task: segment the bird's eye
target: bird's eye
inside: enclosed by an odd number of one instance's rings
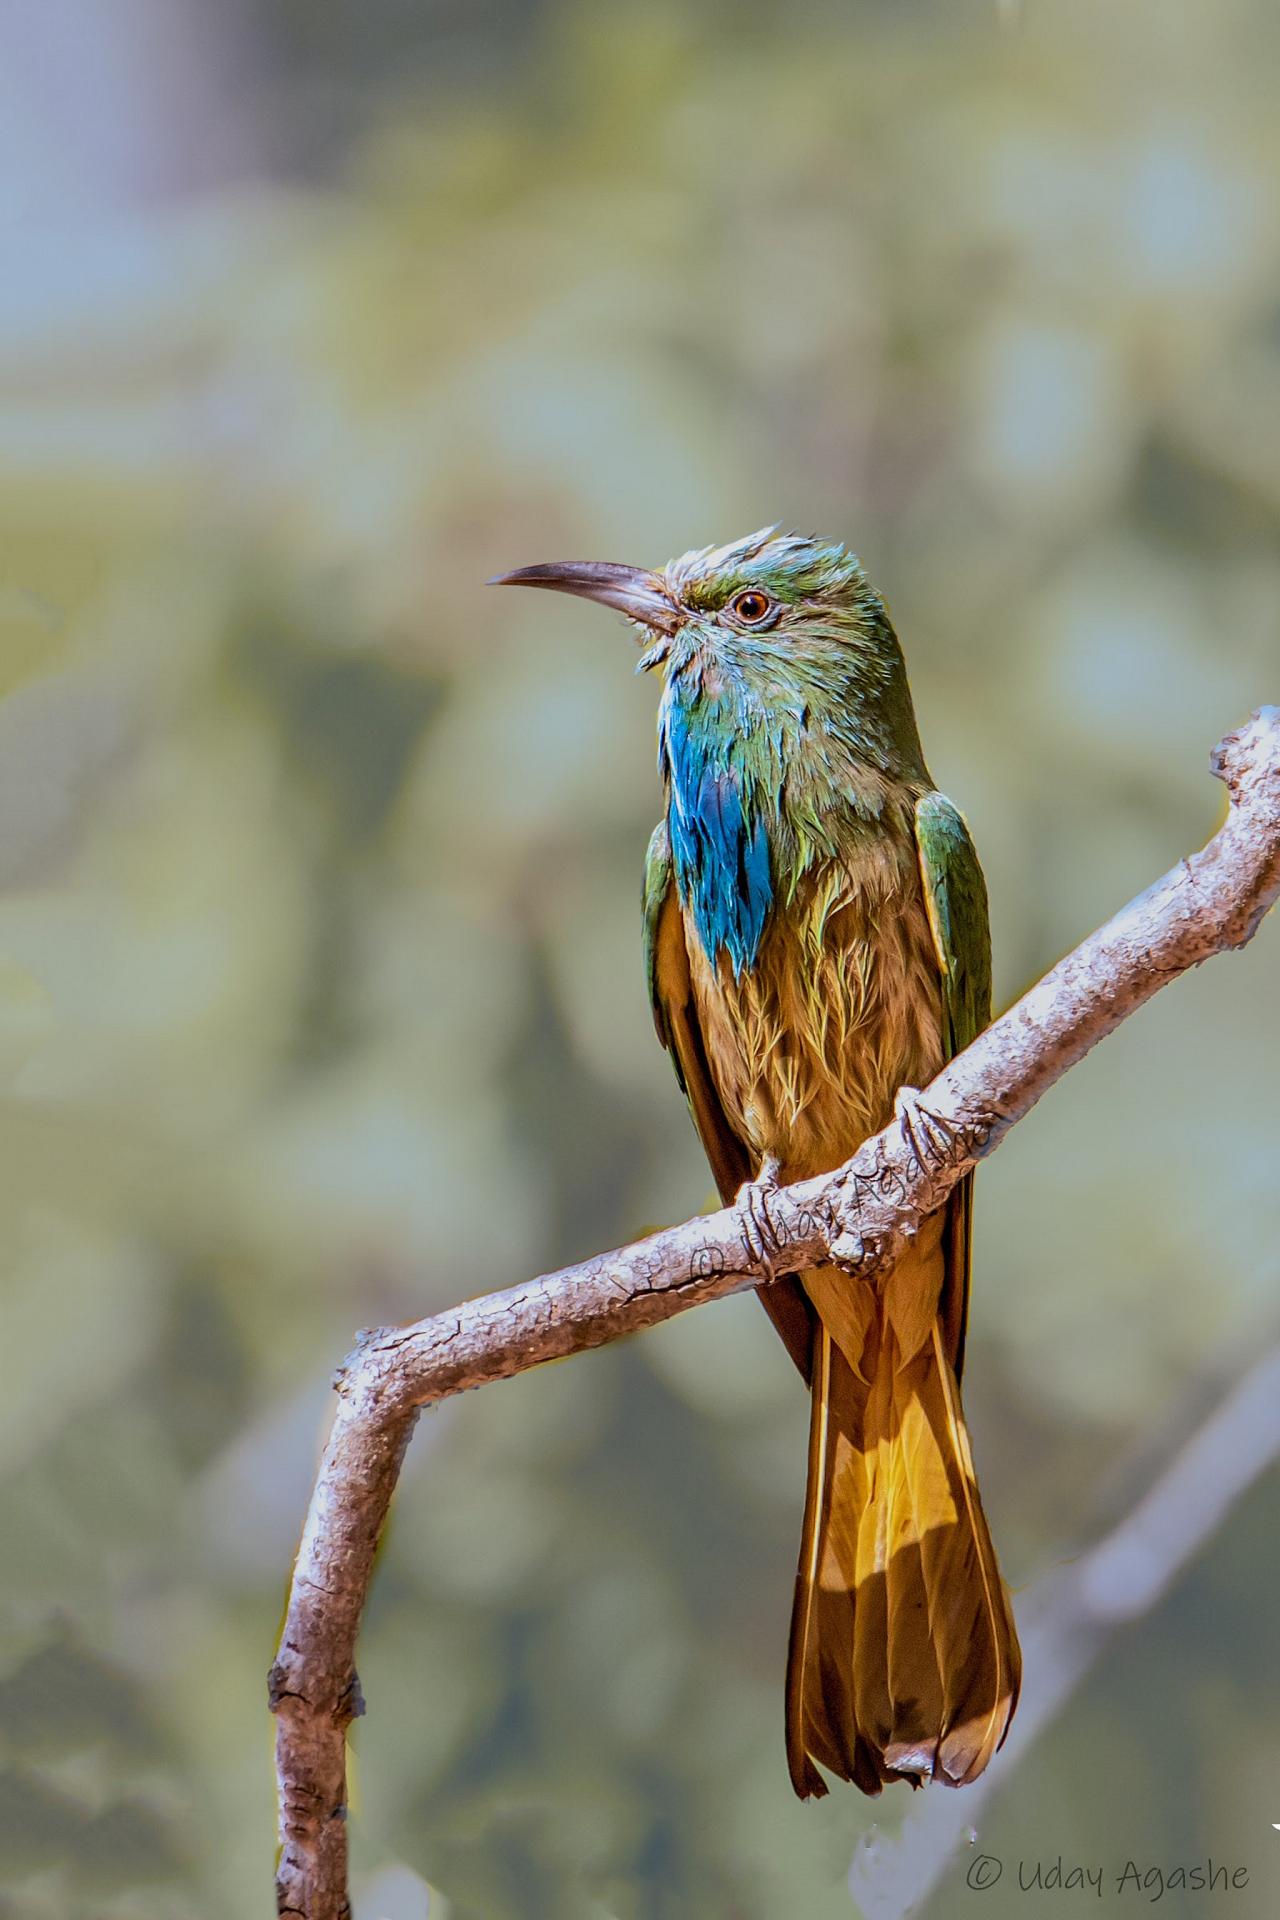
[[[731,613],[745,625],[760,625],[773,610],[773,602],[763,591],[748,588],[736,595],[730,603]]]

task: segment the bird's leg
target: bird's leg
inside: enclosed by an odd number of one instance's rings
[[[770,1152],[764,1156],[755,1180],[743,1184],[736,1197],[742,1235],[753,1264],[763,1269],[767,1281],[772,1282],[775,1277],[772,1257],[779,1249],[781,1244],[778,1232],[768,1210],[768,1199],[779,1189],[781,1164],[779,1157]]]

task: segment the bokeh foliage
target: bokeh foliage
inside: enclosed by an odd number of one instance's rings
[[[774,520],[852,538],[897,615],[935,776],[968,810],[992,886],[999,991],[1006,999],[1215,825],[1208,746],[1277,687],[1280,592],[1280,124],[1274,110],[1280,19],[1265,0],[639,5],[132,7],[103,0],[86,46],[58,34],[65,7],[29,11],[0,86],[14,250],[0,321],[0,1222],[3,1298],[0,1912],[17,1920],[176,1920],[267,1911],[273,1824],[264,1679],[336,1363],[358,1325],[412,1317],[695,1211],[710,1185],[644,1004],[636,892],[655,794],[651,683],[633,680],[628,635],[596,611],[483,591],[488,573],[540,557],[663,558]],[[487,1920],[838,1917],[857,1839],[901,1805],[791,1802],[781,1751],[781,1674],[804,1459],[805,1404],[761,1313],[746,1299],[430,1414],[414,1444],[361,1647],[371,1718],[356,1730],[358,1920],[444,1912]],[[1117,1512],[1186,1385],[1274,1331],[1278,1228],[1277,932],[1177,987],[1073,1074],[982,1175],[968,1397],[994,1527],[1016,1586]],[[1275,1911],[1275,1485],[1260,1489],[1169,1601],[1126,1635],[983,1830],[992,1851],[1103,1860],[1226,1857],[1255,1869],[1237,1920]]]

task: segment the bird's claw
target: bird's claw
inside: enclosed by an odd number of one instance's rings
[[[930,1172],[946,1165],[964,1144],[956,1128],[949,1120],[925,1107],[920,1090],[904,1085],[895,1093],[894,1116],[921,1171]]]
[[[932,1156],[931,1150],[936,1126],[934,1118],[923,1106],[919,1089],[909,1086],[902,1086],[897,1090],[894,1100],[894,1115],[918,1163],[924,1167]]]
[[[772,1154],[765,1157],[756,1180],[744,1183],[736,1197],[741,1231],[752,1264],[762,1269],[768,1282],[774,1279],[773,1255],[779,1251],[781,1244],[780,1236],[769,1212],[768,1201],[779,1188],[780,1161]]]

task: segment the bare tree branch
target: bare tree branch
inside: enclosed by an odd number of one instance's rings
[[[271,1677],[280,1807],[279,1911],[308,1920],[341,1920],[347,1915],[345,1730],[359,1706],[354,1647],[378,1538],[420,1406],[649,1326],[686,1309],[818,1261],[834,1260],[864,1281],[886,1272],[920,1223],[1072,1064],[1166,983],[1220,950],[1243,947],[1280,891],[1280,708],[1264,708],[1214,751],[1212,769],[1228,786],[1231,805],[1221,831],[1069,955],[936,1077],[923,1094],[903,1093],[895,1121],[835,1172],[781,1190],[767,1202],[767,1261],[760,1260],[758,1224],[740,1204],[671,1228],[633,1245],[404,1327],[367,1332],[338,1377],[339,1401],[297,1557],[284,1631]]]
[[[902,1920],[919,1909],[955,1863],[977,1817],[1023,1763],[1030,1743],[1047,1729],[1121,1626],[1149,1610],[1211,1537],[1249,1487],[1280,1454],[1280,1346],[1273,1346],[1244,1375],[1184,1446],[1126,1519],[1078,1560],[1043,1579],[1027,1597],[1021,1627],[1025,1680],[1014,1739],[963,1795],[928,1788],[909,1809],[896,1836],[870,1835],[859,1849],[849,1874],[850,1891],[866,1920]]]

